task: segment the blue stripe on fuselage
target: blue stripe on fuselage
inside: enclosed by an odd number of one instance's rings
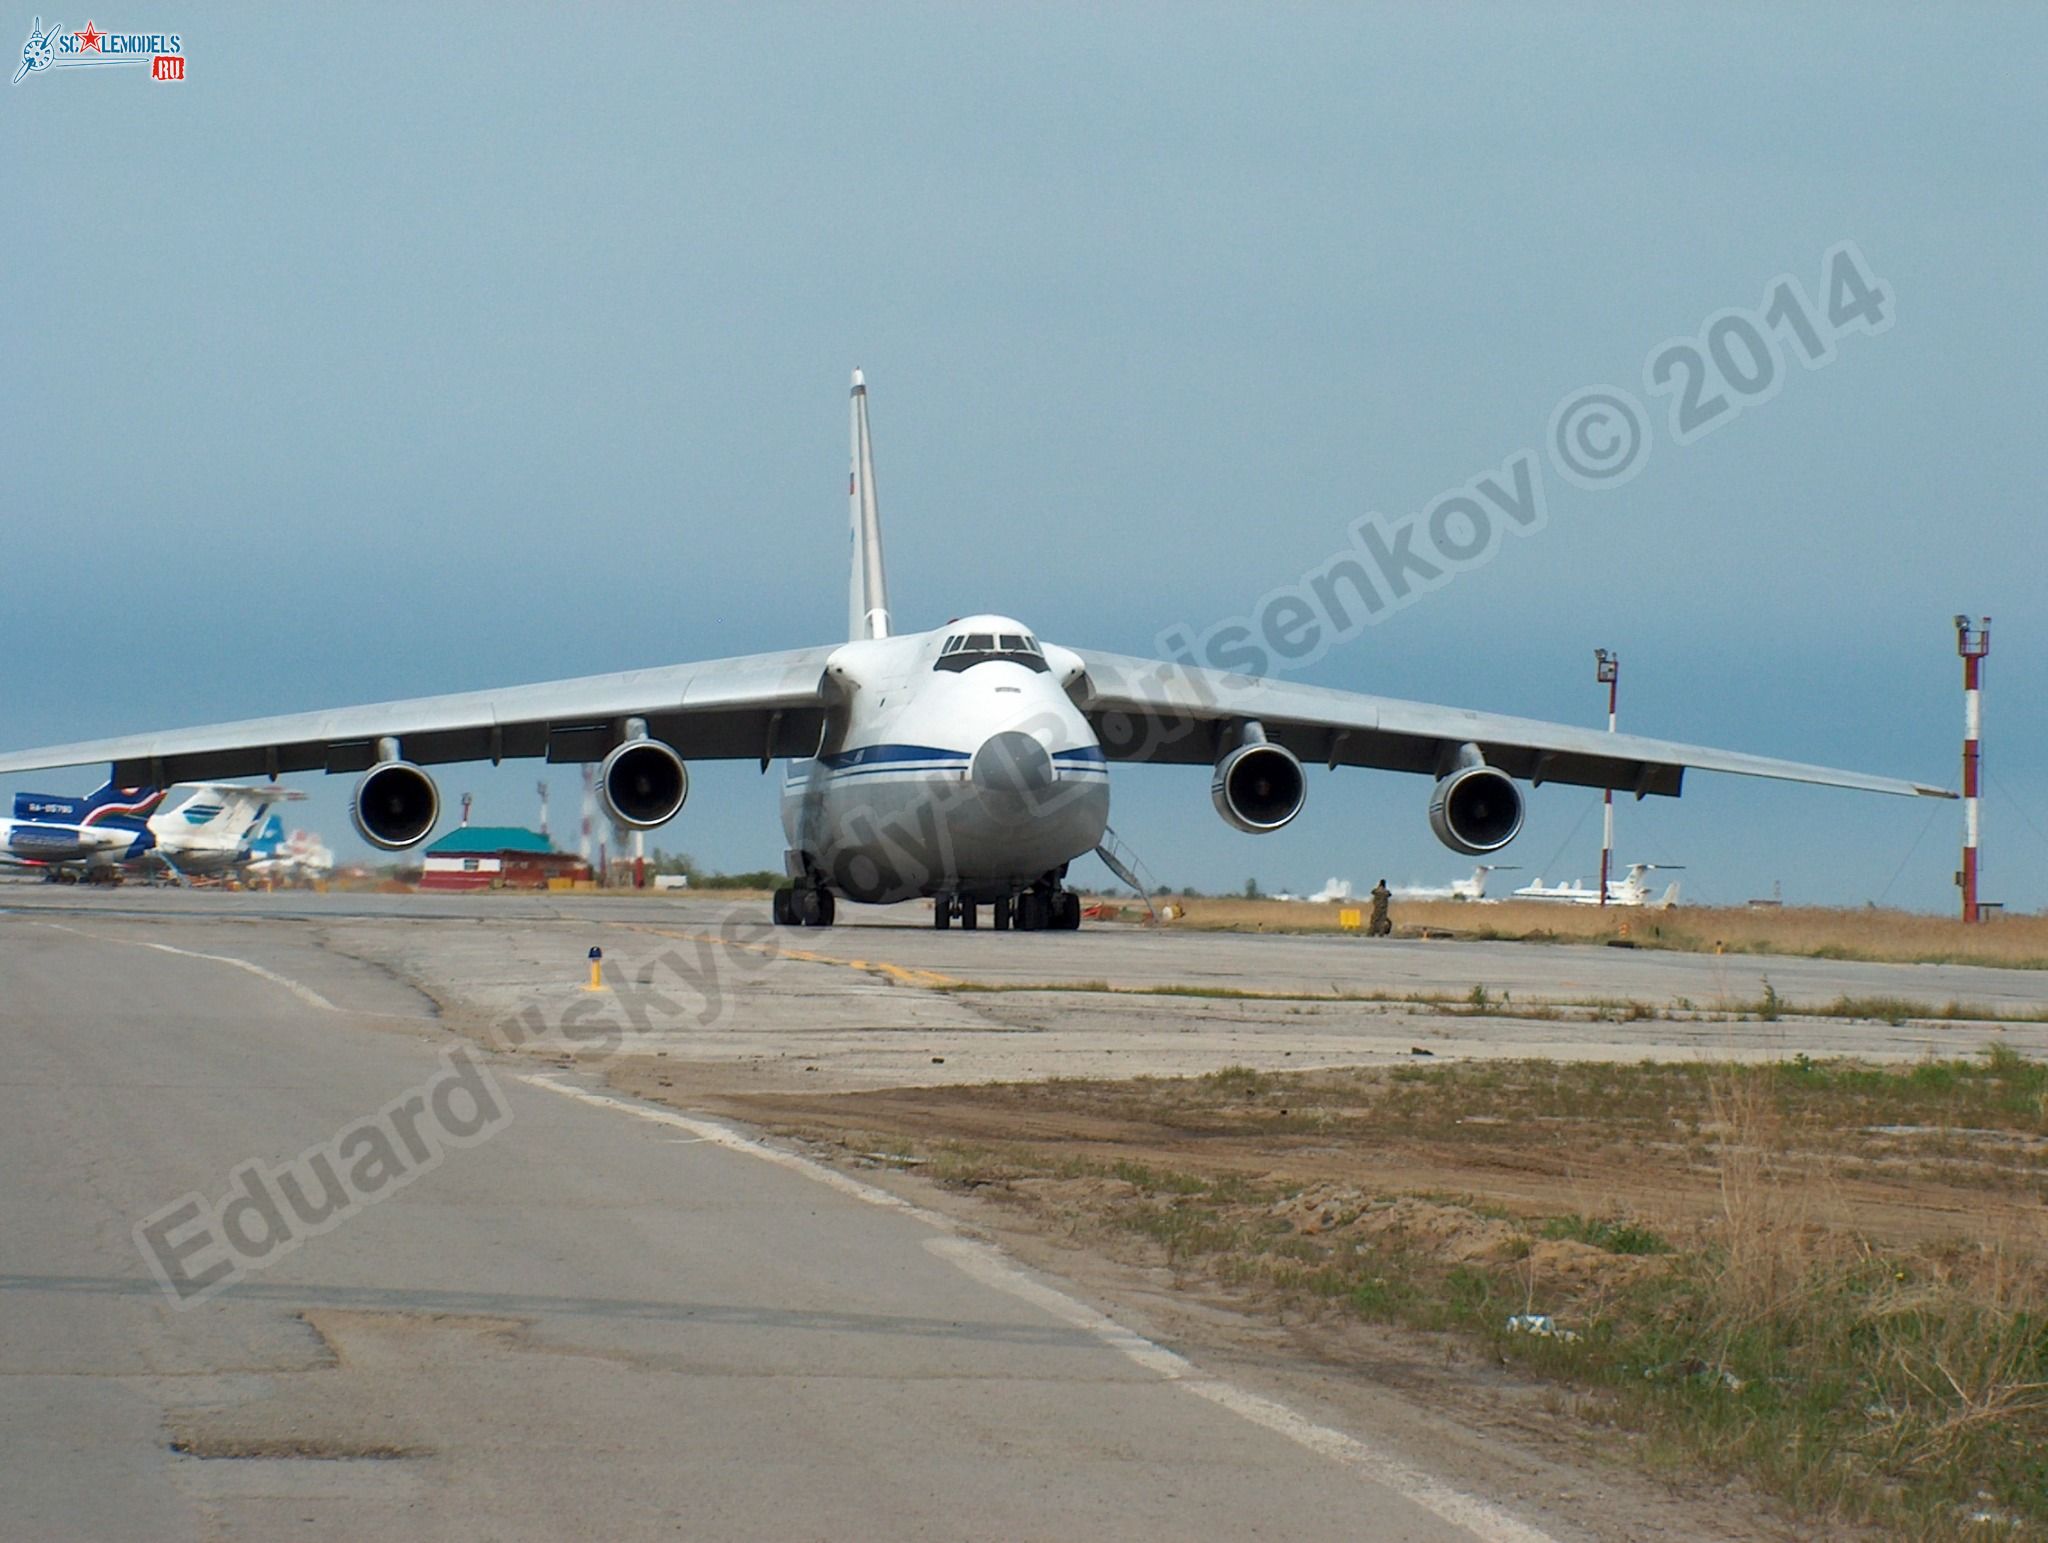
[[[971,752],[924,746],[897,744],[879,744],[855,748],[815,758],[824,766],[835,771],[880,764],[919,761],[953,762],[971,760]]]
[[[952,762],[971,760],[973,752],[936,747],[902,744],[878,744],[854,748],[816,758],[821,764],[834,771],[888,763],[933,761]],[[1100,746],[1083,746],[1052,751],[1052,759],[1100,763],[1106,759]]]
[[[903,744],[879,744],[857,747],[812,759],[834,782],[887,773],[909,775],[947,771],[965,771],[972,760],[972,752],[937,747]],[[1071,772],[1107,771],[1106,757],[1100,746],[1081,746],[1054,751],[1051,758],[1056,765]],[[791,771],[785,778],[785,788],[793,790],[803,785],[809,775],[796,769],[810,763],[799,760],[790,762]]]

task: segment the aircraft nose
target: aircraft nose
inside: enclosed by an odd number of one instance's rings
[[[1045,793],[1053,787],[1056,776],[1050,753],[1032,735],[1019,730],[1010,730],[991,736],[976,752],[970,765],[970,780],[980,791],[1025,796]]]

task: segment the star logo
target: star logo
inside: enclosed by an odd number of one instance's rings
[[[98,33],[94,24],[89,19],[87,28],[74,34],[79,39],[79,52],[101,52],[101,42],[103,35]]]

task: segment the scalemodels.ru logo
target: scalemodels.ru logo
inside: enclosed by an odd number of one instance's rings
[[[90,20],[82,30],[64,31],[54,27],[46,31],[38,15],[22,51],[22,62],[12,82],[18,86],[26,77],[55,68],[98,66],[149,66],[150,78],[159,81],[183,81],[185,65],[180,34],[102,31]]]

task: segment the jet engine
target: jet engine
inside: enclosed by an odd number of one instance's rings
[[[397,851],[413,847],[430,836],[439,816],[439,796],[435,782],[420,767],[404,760],[387,759],[371,767],[359,780],[352,796],[351,817],[356,829],[367,842],[385,851]]]
[[[665,742],[649,738],[628,739],[612,750],[601,765],[598,781],[602,798],[611,820],[628,828],[643,830],[662,826],[682,809],[689,791],[688,770],[678,753]]]
[[[1306,804],[1306,780],[1300,761],[1288,749],[1261,739],[1240,745],[1217,761],[1212,780],[1212,801],[1225,822],[1246,833],[1268,833],[1288,825]]]
[[[1435,785],[1429,807],[1429,822],[1436,837],[1450,849],[1468,855],[1486,855],[1502,849],[1518,834],[1524,819],[1524,798],[1510,777],[1498,769],[1476,761],[1452,771]]]

